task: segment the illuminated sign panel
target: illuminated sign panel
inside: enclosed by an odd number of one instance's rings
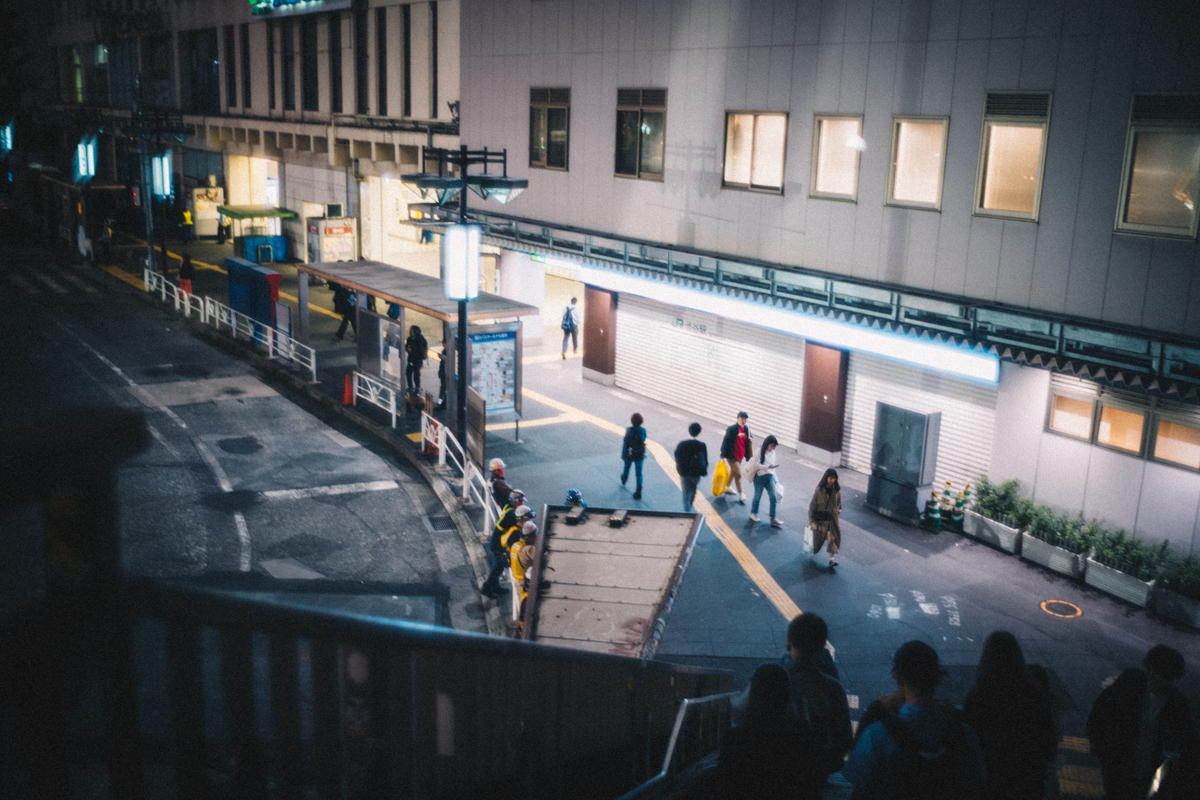
[[[76,182],[89,180],[95,176],[96,166],[96,136],[84,136],[77,146],[74,168]]]
[[[169,150],[160,155],[154,156],[151,163],[152,173],[152,188],[154,196],[160,198],[172,196],[172,155]]]
[[[350,9],[353,0],[247,0],[248,4],[253,15],[276,15],[283,14],[296,15]]]

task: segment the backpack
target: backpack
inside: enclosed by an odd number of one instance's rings
[[[625,459],[634,461],[643,460],[645,455],[645,440],[637,434],[637,429],[630,427],[627,432],[626,439],[627,445],[625,455]]]
[[[576,328],[576,325],[573,314],[574,309],[568,305],[564,311],[561,327],[564,330],[572,330]]]
[[[908,800],[960,800],[968,795],[964,785],[963,769],[958,758],[958,748],[963,736],[963,725],[956,720],[950,720],[941,741],[934,751],[923,751],[917,739],[899,718],[889,715],[880,721],[897,745],[901,754],[884,780],[881,797]]]

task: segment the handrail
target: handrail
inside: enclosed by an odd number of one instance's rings
[[[360,398],[389,412],[392,429],[397,427],[398,410],[397,397],[397,389],[391,385],[378,379],[355,370],[352,374],[352,396],[355,406]]]
[[[728,254],[472,208],[469,217],[484,227],[484,236],[509,249],[535,254],[557,254],[601,268],[678,280],[741,294],[766,303],[790,305],[800,312],[843,316],[866,326],[888,325],[906,331],[992,346],[1004,359],[1019,360],[1024,353],[1053,357],[1058,368],[1093,365],[1092,374],[1112,366],[1135,373],[1124,381],[1134,383],[1134,376],[1163,379],[1194,387],[1200,383],[1194,376],[1200,371],[1200,339],[1067,315],[1044,313],[1019,306],[886,282],[868,280],[815,269]]]
[[[158,293],[164,303],[170,298],[176,311],[183,310],[185,316],[190,318],[193,311],[206,323],[218,329],[226,328],[235,339],[240,335],[266,350],[268,358],[283,360],[298,365],[310,374],[312,382],[317,382],[316,350],[300,342],[272,327],[240,313],[208,296],[202,297],[186,292],[159,273],[148,268],[143,268],[143,282],[147,293]]]
[[[660,772],[629,792],[621,796],[618,800],[633,800],[646,790],[664,781],[671,773],[671,768],[677,746],[679,742],[684,723],[690,709],[721,701],[732,701],[740,692],[728,692],[696,698],[689,698],[682,700],[676,716],[665,754]],[[717,726],[720,727],[720,719]]]

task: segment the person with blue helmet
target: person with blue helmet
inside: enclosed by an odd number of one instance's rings
[[[583,501],[582,493],[577,489],[572,488],[567,491],[565,504],[570,507],[577,507],[588,508],[587,503]]]

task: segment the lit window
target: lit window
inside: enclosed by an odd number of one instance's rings
[[[1153,455],[1158,459],[1200,470],[1200,429],[1180,423],[1159,419]]]
[[[1127,141],[1117,229],[1130,232],[1195,238],[1197,231],[1197,197],[1200,192],[1200,95],[1139,95],[1134,97]]]
[[[724,185],[735,187],[781,192],[783,185],[787,121],[787,115],[782,113],[762,114],[740,113],[727,113],[724,174]]]
[[[530,165],[567,170],[568,156],[570,88],[531,88],[530,93]]]
[[[810,182],[810,196],[856,201],[860,152],[865,148],[865,142],[862,138],[862,116],[816,116],[814,128],[814,149]]]
[[[615,175],[658,180],[662,180],[664,161],[666,89],[618,89],[616,126]]]
[[[1102,405],[1096,439],[1097,443],[1106,445],[1132,453],[1140,453],[1145,416],[1141,413],[1127,411]]]
[[[1093,402],[1057,395],[1053,395],[1049,428],[1054,431],[1076,437],[1090,440],[1091,436],[1093,415]]]
[[[13,129],[14,125],[13,121],[9,121],[7,124],[0,128],[0,154],[7,153],[13,149]]]
[[[986,105],[975,208],[975,214],[1034,220],[1038,215],[1050,102],[1049,93],[988,93]]]
[[[889,181],[889,204],[936,209],[940,207],[947,125],[946,119],[895,119],[893,123],[892,154]]]

